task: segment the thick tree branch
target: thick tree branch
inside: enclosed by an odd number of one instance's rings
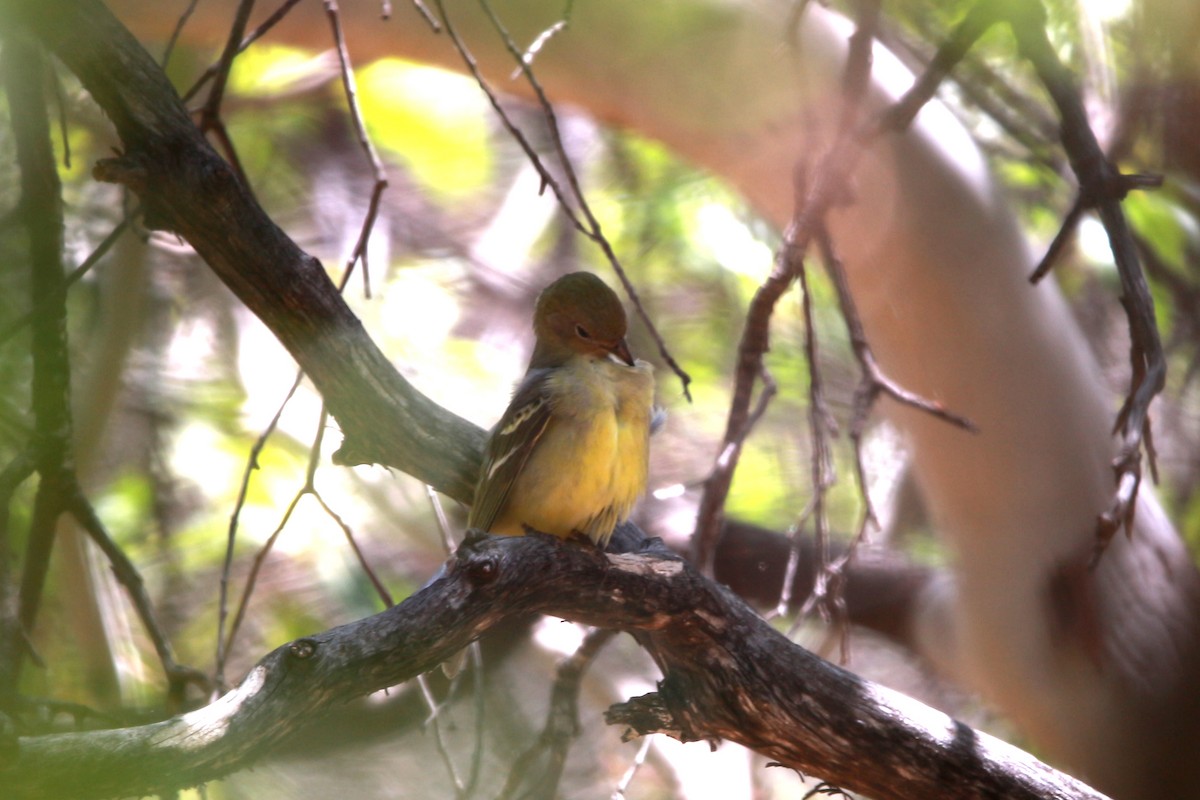
[[[856,172],[856,202],[831,217],[830,224],[881,367],[903,384],[972,416],[984,434],[965,438],[919,415],[888,411],[913,448],[913,469],[950,548],[957,553],[954,589],[930,604],[962,624],[924,632],[968,685],[982,690],[1033,742],[1124,797],[1183,796],[1195,783],[1195,702],[1196,565],[1151,492],[1141,492],[1133,539],[1118,537],[1092,575],[1108,656],[1102,669],[1077,668],[1076,645],[1048,613],[1047,595],[1063,555],[1090,547],[1095,514],[1112,499],[1112,408],[1085,343],[1053,286],[1030,291],[1024,279],[1033,265],[1008,203],[984,174],[962,131],[936,107],[926,107],[909,136],[885,137]],[[828,99],[844,62],[845,30],[824,9],[810,3],[793,66],[782,40],[792,5],[695,0],[666,4],[613,0],[575,5],[570,44],[561,39],[538,55],[539,77],[554,98],[586,107],[594,116],[666,142],[680,155],[719,174],[780,227],[790,220],[796,203],[780,166],[794,163],[797,146],[815,152],[812,140],[801,135],[814,118],[822,131],[834,124]],[[372,3],[356,4],[355,47],[363,57],[399,55],[462,69],[456,54],[413,13],[407,24],[379,25]],[[455,19],[487,74],[508,75],[512,59],[474,2],[454,0]],[[517,41],[530,41],[562,12],[561,1],[511,0],[504,9]],[[277,33],[293,44],[327,47],[320,4],[303,3],[293,9],[303,21]],[[211,37],[227,26],[234,0],[212,0],[199,6],[191,34]],[[109,0],[146,34],[171,32],[147,0]],[[873,81],[871,107],[892,102],[884,81]],[[884,76],[899,69],[877,50]],[[810,87],[803,96],[796,90],[799,77]]]
[[[920,594],[937,574],[935,569],[917,564],[898,554],[872,550],[856,552],[853,560],[846,560],[849,552],[844,537],[834,538],[829,554],[834,562],[844,561],[842,592],[847,622],[887,637],[899,645],[919,653],[918,643],[913,640],[913,621]],[[789,537],[781,533],[728,519],[723,526],[714,559],[714,578],[757,608],[774,608],[780,603],[789,553],[795,547]],[[817,574],[826,565],[819,559],[813,538],[807,535],[801,542],[797,566],[792,577],[790,609],[796,611],[811,593]]]
[[[158,65],[98,0],[54,0],[37,4],[0,0],[0,16],[27,25],[78,77],[113,121],[124,146],[123,155],[98,163],[94,173],[100,179],[125,184],[142,196],[148,226],[174,231],[187,240],[245,305],[263,320],[314,382],[346,436],[336,459],[345,464],[377,462],[398,468],[467,503],[471,499],[484,431],[439,407],[405,381],[368,337],[318,261],[295,245],[268,217],[230,168],[203,139]]]
[[[65,280],[62,267],[63,231],[61,188],[50,138],[50,125],[43,88],[48,66],[43,52],[38,44],[19,33],[5,38],[2,71],[20,169],[21,211],[28,234],[31,306],[41,310],[31,321],[32,372],[30,397],[34,424],[30,457],[39,477],[24,555],[15,622],[7,619],[0,622],[6,641],[0,644],[0,705],[10,707],[16,696],[22,664],[22,644],[32,630],[41,604],[55,537],[55,525],[65,506],[65,485],[70,469],[71,417],[69,407],[69,368],[66,337]],[[8,505],[3,506],[0,514],[9,515]]]
[[[903,696],[860,679],[793,644],[729,592],[672,555],[653,547],[638,553],[607,553],[546,537],[486,537],[460,549],[445,575],[397,606],[375,616],[288,643],[262,659],[238,688],[204,709],[140,728],[22,739],[19,757],[0,773],[9,797],[99,797],[163,792],[213,778],[242,767],[324,709],[415,676],[436,665],[512,614],[546,613],[584,623],[632,632],[664,669],[659,693],[614,708],[609,719],[644,731],[666,729],[683,740],[727,738],[748,745],[783,764],[852,790],[895,798],[946,796],[1026,798],[1098,798],[1102,796],[1021,752]],[[653,725],[635,711],[653,709]]]

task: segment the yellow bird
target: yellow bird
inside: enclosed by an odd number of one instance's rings
[[[626,343],[627,318],[617,295],[593,273],[575,272],[557,279],[538,296],[533,323],[536,341],[530,364],[505,413],[491,432],[468,521],[469,527],[497,534],[520,535],[532,530],[567,538],[579,532],[604,548],[617,524],[627,519],[647,483],[648,439],[655,419],[653,366],[644,361],[635,361]]]

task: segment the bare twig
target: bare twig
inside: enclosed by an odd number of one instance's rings
[[[433,693],[426,675],[416,675],[416,681],[423,699],[429,711],[427,722],[433,735],[435,747],[454,788],[456,798],[467,798],[466,783],[461,777],[446,744],[440,721],[440,712],[442,707]]]
[[[689,387],[691,378],[674,359],[653,322],[649,317],[634,286],[628,277],[610,242],[604,233],[588,202],[563,141],[554,108],[532,69],[532,62],[519,49],[488,0],[478,0],[509,52],[518,64],[518,69],[534,92],[546,121],[560,166],[566,177],[574,199],[583,215],[587,225],[586,235],[594,241],[616,273],[648,331],[656,343],[660,356],[681,381],[684,396],[691,402]],[[572,9],[569,2],[564,11],[564,27]]]
[[[437,19],[422,0],[410,0],[413,6],[423,18],[433,32],[440,33],[442,30],[441,26]],[[385,19],[389,17],[391,8],[390,4],[385,1],[383,15]]]
[[[140,205],[126,215],[80,264],[65,277],[65,284],[68,288],[89,272],[111,249],[132,224],[133,220],[140,212]],[[30,323],[34,316],[47,310],[40,306],[35,306],[30,310],[21,315],[0,331],[0,344],[4,343]]]
[[[234,19],[232,23],[214,76],[213,85],[205,102],[198,112],[198,127],[202,132],[211,133],[216,137],[227,159],[244,186],[248,189],[250,185],[227,130],[221,115],[221,108],[233,60],[240,51],[240,46],[255,0],[240,0]]]
[[[1165,361],[1157,331],[1154,308],[1129,228],[1121,209],[1121,201],[1131,189],[1153,187],[1161,181],[1157,176],[1123,175],[1104,154],[1090,126],[1083,103],[1071,73],[1061,61],[1046,35],[1046,13],[1039,0],[978,0],[938,52],[930,68],[882,120],[882,127],[906,128],[923,102],[931,97],[941,79],[991,25],[1004,21],[1011,28],[1021,55],[1030,63],[1059,112],[1061,141],[1079,183],[1079,195],[1050,251],[1032,276],[1036,281],[1046,274],[1067,235],[1084,209],[1096,209],[1109,237],[1122,285],[1121,303],[1126,312],[1130,333],[1131,386],[1114,424],[1114,432],[1121,435],[1120,449],[1113,463],[1116,487],[1109,507],[1097,516],[1095,553],[1097,557],[1120,527],[1131,533],[1144,450],[1155,472],[1149,413],[1150,404],[1165,385]]]
[[[797,171],[795,212],[771,274],[757,291],[748,308],[739,347],[733,392],[723,440],[725,448],[738,441],[745,429],[754,384],[769,346],[770,321],[777,301],[802,272],[809,242],[825,213],[844,194],[844,181],[858,158],[858,148],[852,137],[843,134],[838,137],[810,181],[801,180]],[[703,570],[710,573],[712,555],[723,518],[723,509],[732,481],[732,468],[714,471],[705,482],[693,538],[693,557]],[[870,41],[878,8],[877,0],[870,0],[863,5],[864,23],[859,26],[863,36],[856,32],[844,79],[845,98],[840,124],[844,131],[850,128],[870,74]],[[818,365],[810,363],[810,374],[815,374]],[[818,458],[814,444],[814,459]]]
[[[258,26],[239,43],[237,53],[243,52],[252,44],[268,32],[286,16],[294,6],[298,5],[301,0],[285,0],[282,4]],[[222,68],[223,56],[218,61],[209,66],[190,88],[182,95],[182,99],[185,103],[192,99],[204,86],[218,75]]]
[[[812,798],[820,796],[839,796],[847,800],[852,800],[851,796],[837,786],[822,781],[804,795],[802,800],[809,800]]]
[[[1064,218],[1057,233],[1040,261],[1028,279],[1031,284],[1037,284],[1046,276],[1058,261],[1065,246],[1071,239],[1086,209],[1081,195],[1076,198]]]
[[[583,676],[601,650],[615,635],[617,631],[602,628],[590,630],[576,651],[558,664],[545,723],[536,743],[520,755],[514,762],[499,800],[513,800],[517,798],[554,797],[559,795],[558,789],[569,748],[579,734],[578,703]]]
[[[329,19],[338,57],[344,92],[358,141],[372,168],[374,183],[366,217],[363,222],[358,239],[346,266],[347,275],[352,272],[356,263],[361,260],[363,268],[364,295],[369,298],[371,294],[368,257],[368,244],[379,210],[382,195],[388,186],[388,181],[383,164],[367,132],[358,102],[356,85],[347,45],[341,23],[339,8],[336,0],[324,0],[326,13]]]
[[[748,412],[744,418],[739,420],[741,426],[732,437],[727,436],[709,474],[702,484],[704,488],[698,514],[697,534],[693,538],[693,558],[697,564],[705,565],[706,570],[711,569],[711,550],[694,546],[710,543],[715,546],[716,536],[706,537],[700,534],[700,522],[712,518],[719,527],[723,512],[719,508],[713,513],[706,504],[710,497],[710,485],[723,485],[727,493],[747,438],[766,411],[777,392],[777,384],[760,361],[759,379],[762,383],[754,409]],[[712,513],[720,514],[718,518],[711,517]],[[723,496],[720,501],[723,507]]]
[[[559,33],[567,28],[570,11],[572,3],[568,2],[567,8],[564,13],[564,17],[542,31],[524,51],[520,56],[520,62],[527,67],[531,67],[533,61],[547,43]],[[510,80],[514,80],[522,74],[522,67],[517,67],[510,75]]]
[[[181,664],[176,660],[170,644],[159,625],[142,579],[137,569],[121,547],[112,538],[72,475],[66,488],[68,510],[108,560],[116,578],[125,588],[139,618],[155,649],[168,682],[168,708],[178,709],[184,704],[187,684],[195,685],[206,691],[212,688],[212,683],[202,671]]]
[[[442,504],[436,490],[426,483],[426,492],[435,515],[442,541],[444,554],[449,557],[457,547],[457,543]]]
[[[219,651],[226,660],[243,621],[252,594],[256,584],[258,575],[267,556],[274,546],[299,502],[304,496],[304,492],[298,492],[291,500],[276,528],[256,553],[242,591],[241,597],[228,632]],[[219,661],[216,666],[216,674],[223,677],[225,661]]]
[[[199,0],[190,0],[189,4],[180,15],[175,25],[164,49],[160,62],[161,68],[165,71],[169,63],[175,47],[183,29],[197,7]]]
[[[258,460],[268,440],[277,427],[284,411],[297,390],[303,378],[303,371],[298,371],[296,378],[273,417],[251,447],[248,455],[239,490],[229,522],[226,547],[219,587],[218,617],[214,683],[220,689],[225,690],[224,669],[226,660],[225,626],[227,618],[229,580],[241,511],[245,504],[252,475],[259,467]]]
[[[309,459],[304,483],[292,498],[276,528],[256,554],[245,583],[238,607],[223,646],[218,648],[218,653],[226,658],[243,621],[260,572],[267,556],[282,533],[299,503],[306,496],[311,496],[343,532],[361,567],[384,604],[389,608],[394,604],[390,594],[365,558],[349,526],[328,505],[315,486],[315,476],[320,457],[327,417],[327,410],[322,406],[313,443],[310,448]],[[224,660],[217,663],[217,676],[223,675]],[[231,530],[229,546],[232,550],[233,524]],[[290,400],[290,393],[284,404]]]
[[[1140,477],[1141,454],[1143,449],[1154,459],[1147,408],[1165,383],[1165,365],[1154,319],[1154,309],[1119,202],[1130,189],[1158,185],[1157,176],[1121,175],[1104,156],[1090,128],[1074,82],[1045,37],[1045,11],[1036,0],[1007,3],[1000,0],[982,0],[975,4],[939,49],[926,70],[898,101],[864,125],[855,126],[850,136],[847,126],[816,173],[805,204],[799,206],[784,247],[800,254],[795,263],[803,262],[803,253],[836,193],[830,187],[840,187],[865,147],[885,132],[905,130],[945,77],[989,27],[1003,21],[1011,26],[1023,56],[1031,62],[1060,112],[1063,145],[1080,181],[1080,199],[1065,221],[1064,230],[1035,274],[1038,279],[1047,271],[1064,238],[1084,208],[1097,208],[1108,232],[1125,292],[1122,299],[1130,322],[1132,378],[1130,391],[1113,427],[1122,434],[1121,450],[1114,463],[1117,487],[1110,507],[1097,518],[1097,553],[1121,525],[1130,531]],[[732,441],[748,406],[749,388],[756,371],[752,362],[766,351],[765,329],[750,337],[752,315],[769,312],[790,279],[777,268],[764,286],[777,284],[752,303],[740,353],[751,362],[738,370],[725,441]],[[871,381],[858,403],[868,408],[875,395],[881,393],[970,430],[971,422],[902,389],[883,376],[868,349],[860,348],[857,357]],[[707,556],[720,525],[720,509],[728,490],[728,482],[716,479],[706,483],[695,535],[697,556]],[[851,71],[864,68],[861,60],[848,60],[846,87],[853,86]]]
[[[482,647],[478,641],[473,641],[463,650],[441,665],[442,671],[452,680],[452,689],[459,678],[465,663],[470,663],[475,684],[473,696],[475,703],[475,739],[469,779],[465,782],[460,778],[444,743],[439,720],[440,708],[429,687],[426,676],[419,676],[418,681],[430,712],[429,720],[439,753],[459,796],[470,797],[479,778],[482,762],[485,706],[484,700]],[[426,485],[426,489],[442,539],[445,555],[450,556],[458,548],[438,493],[432,486]]]
[[[474,57],[450,20],[442,0],[433,0],[441,23],[464,63],[496,112],[503,125],[525,153],[546,186],[550,188],[564,213],[574,228],[597,245],[617,275],[646,327],[658,346],[660,356],[680,379],[685,397],[692,399],[688,388],[691,379],[670,354],[661,336],[647,314],[636,291],[587,201],[562,139],[554,108],[521,51],[487,0],[479,0],[481,6],[537,98],[549,131],[559,165],[567,182],[568,193],[552,174],[528,139],[501,105],[494,89],[482,74]]]
[[[964,52],[964,57],[955,71],[946,76],[961,88],[964,99],[994,121],[1006,134],[1023,148],[1028,156],[1057,174],[1064,165],[1062,157],[1050,148],[1058,140],[1058,126],[1048,109],[1020,90],[1007,78],[999,74],[981,58]],[[907,53],[925,69],[930,64],[930,57],[893,25],[883,25],[880,32],[880,39],[893,50]],[[921,38],[931,42],[938,34],[921,24],[922,19],[913,19]]]
[[[796,274],[801,289],[802,313],[804,325],[804,353],[809,369],[808,411],[810,442],[810,478],[812,495],[807,507],[815,535],[818,569],[811,593],[801,609],[800,618],[806,617],[816,607],[826,620],[841,628],[843,615],[839,613],[837,599],[828,592],[827,570],[829,562],[829,526],[826,511],[826,497],[836,480],[829,439],[837,433],[836,424],[826,406],[823,387],[822,370],[819,359],[817,337],[806,265],[800,262]],[[788,568],[781,594],[780,609],[785,610],[791,603],[790,594],[801,547],[802,523],[796,523]]]
[[[1165,385],[1166,364],[1157,330],[1154,305],[1139,260],[1136,246],[1120,204],[1130,189],[1152,187],[1162,180],[1155,176],[1123,175],[1105,155],[1092,130],[1073,75],[1058,57],[1045,32],[1046,14],[1039,0],[1022,0],[1010,3],[993,0],[988,4],[1003,9],[1022,56],[1031,63],[1058,110],[1061,121],[1061,140],[1079,184],[1078,206],[1096,209],[1107,233],[1122,286],[1121,304],[1125,308],[1130,334],[1131,385],[1112,429],[1122,440],[1113,467],[1117,487],[1109,508],[1098,516],[1096,532],[1097,555],[1121,526],[1131,535],[1144,451],[1154,471],[1154,453],[1150,431],[1149,406]]]
[[[871,140],[886,131],[901,131],[906,130],[923,105],[933,98],[940,84],[987,30],[1000,19],[1003,9],[996,7],[1001,4],[983,0],[972,7],[939,48],[928,66],[911,88],[896,102],[858,135],[864,140]]]
[[[840,589],[840,572],[831,572],[829,553],[829,529],[826,511],[826,497],[836,478],[828,437],[837,433],[836,424],[825,406],[810,289],[806,265],[802,259],[791,267],[801,286],[804,327],[804,351],[809,370],[809,418],[812,497],[808,505],[814,522],[818,565],[810,595],[802,607],[797,624],[815,608],[842,633],[843,661],[847,656],[848,641],[845,626],[845,604]],[[840,116],[838,124],[839,138],[848,137],[857,125],[864,97],[869,84],[874,40],[879,20],[880,0],[861,0],[856,28],[851,37],[843,80]],[[801,549],[802,521],[794,526],[791,549],[779,606],[781,614],[791,603],[790,595]],[[817,221],[815,234],[819,237],[825,226]],[[848,327],[857,322],[856,313],[852,322],[842,309]],[[864,497],[866,484],[861,484]]]
[[[633,780],[644,764],[651,745],[654,740],[654,736],[644,736],[630,765],[614,789],[610,800],[624,800],[627,791]]]
[[[834,249],[827,231],[822,227],[817,234],[823,262],[835,288],[842,317],[846,324],[853,353],[862,373],[859,385],[855,390],[854,410],[850,428],[850,436],[855,445],[856,461],[860,485],[866,506],[860,529],[859,539],[869,524],[877,523],[862,476],[861,439],[866,421],[875,402],[882,393],[899,403],[973,433],[978,432],[977,426],[968,418],[951,411],[938,402],[924,398],[903,388],[885,374],[875,358],[866,336],[843,266]]]
[[[1139,235],[1134,235],[1142,262],[1148,274],[1161,286],[1165,288],[1176,310],[1173,318],[1172,335],[1168,347],[1183,345],[1195,348],[1200,342],[1200,285],[1189,275],[1200,275],[1200,254],[1191,248],[1184,256],[1183,270],[1176,270],[1159,251],[1154,243]],[[1185,388],[1188,384],[1191,374],[1191,369],[1181,382]]]

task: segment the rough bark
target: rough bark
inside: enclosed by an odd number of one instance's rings
[[[926,652],[1009,714],[1041,747],[1125,797],[1197,795],[1198,688],[1197,629],[1200,581],[1190,557],[1151,493],[1144,493],[1131,539],[1117,539],[1093,574],[1076,567],[1112,491],[1112,404],[1062,299],[1050,285],[1031,290],[1024,280],[1034,261],[966,136],[943,112],[933,106],[917,117],[917,130],[878,149],[856,177],[856,202],[834,214],[831,224],[877,356],[891,376],[975,420],[983,433],[971,438],[913,414],[893,414],[912,442],[915,467],[936,524],[953,552],[958,575],[927,595]],[[397,377],[332,291],[319,265],[286,241],[188,125],[183,110],[151,104],[133,88],[166,91],[131,41],[90,3],[4,1],[0,10],[30,23],[112,115],[127,150],[103,172],[142,191],[153,221],[181,232],[251,309],[263,318],[311,375],[346,434],[344,461],[390,463],[467,500],[482,433],[432,406]],[[611,1],[576,8],[569,41],[561,37],[538,58],[539,73],[553,95],[659,138],[725,177],[781,224],[791,212],[790,165],[803,153],[821,152],[802,133],[812,111],[820,119],[823,93],[838,70],[841,29],[817,8],[797,50],[781,43],[790,3],[648,3]],[[393,25],[380,25],[367,4],[359,4],[360,55],[404,54],[449,64],[449,44],[400,7]],[[486,68],[505,76],[505,56],[470,3],[450,3]],[[524,23],[514,34],[526,42],[562,10],[559,3],[514,2],[508,10]],[[884,52],[878,52],[878,93],[904,74]],[[322,24],[299,20],[287,36],[319,47]],[[224,3],[201,4],[197,18],[224,25]],[[140,3],[122,0],[113,4],[147,12]],[[803,105],[796,85],[813,84]]]
[[[610,708],[609,721],[642,733],[663,731],[685,741],[723,738],[743,743],[789,767],[870,796],[894,798],[1103,798],[1101,794],[1012,747],[903,696],[829,664],[789,641],[726,589],[705,578],[679,558],[652,545],[637,553],[603,553],[592,547],[539,536],[487,537],[461,549],[444,576],[384,613],[285,644],[262,659],[238,687],[204,709],[138,728],[22,739],[19,757],[0,771],[8,798],[105,797],[160,793],[212,779],[244,766],[326,708],[427,672],[494,625],[515,614],[546,613],[592,625],[629,631],[649,650],[664,671],[658,692]]]
[[[345,436],[340,458],[343,463],[384,463],[414,475],[464,503],[471,500],[483,439],[483,431],[434,404],[400,376],[366,334],[318,260],[301,250],[264,212],[224,160],[220,158],[196,128],[171,85],[151,57],[101,3],[6,3],[0,6],[0,13],[27,24],[50,50],[74,72],[114,124],[123,146],[122,155],[99,162],[93,172],[98,179],[126,184],[143,199],[148,226],[173,231],[189,242],[238,298],[268,326],[316,385]]]

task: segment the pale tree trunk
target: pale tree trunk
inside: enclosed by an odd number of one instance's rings
[[[1097,516],[1111,501],[1115,400],[1053,282],[1033,287],[1025,280],[1035,264],[1030,247],[967,134],[945,109],[931,104],[918,116],[912,133],[877,143],[855,174],[852,203],[834,212],[830,225],[876,353],[891,377],[971,418],[981,430],[974,436],[911,412],[886,407],[911,447],[914,467],[935,524],[954,557],[954,575],[930,588],[919,626],[924,655],[996,705],[1048,756],[1116,797],[1200,796],[1196,750],[1200,679],[1196,656],[1199,582],[1192,559],[1149,488],[1144,488],[1131,538],[1117,537],[1094,573],[1086,569]],[[850,26],[810,3],[799,38],[788,36],[791,2],[604,2],[574,3],[570,25],[539,55],[535,70],[552,98],[582,106],[600,119],[660,139],[675,151],[728,181],[769,218],[783,227],[793,212],[792,168],[801,159],[818,159],[827,143],[809,133],[831,128],[838,108],[837,80]],[[397,3],[393,20],[380,22],[375,2],[342,6],[356,59],[399,55],[463,69],[445,36],[436,36],[406,3]],[[498,88],[510,88],[511,61],[475,2],[449,2],[460,31]],[[517,42],[528,43],[561,13],[561,1],[516,0],[498,5]],[[306,3],[275,36],[318,48],[329,46],[320,3]],[[141,37],[164,35],[173,23],[156,3],[121,0],[109,4]],[[907,87],[912,78],[887,52],[876,50],[874,108]],[[213,43],[232,15],[232,2],[200,4],[189,32]]]

